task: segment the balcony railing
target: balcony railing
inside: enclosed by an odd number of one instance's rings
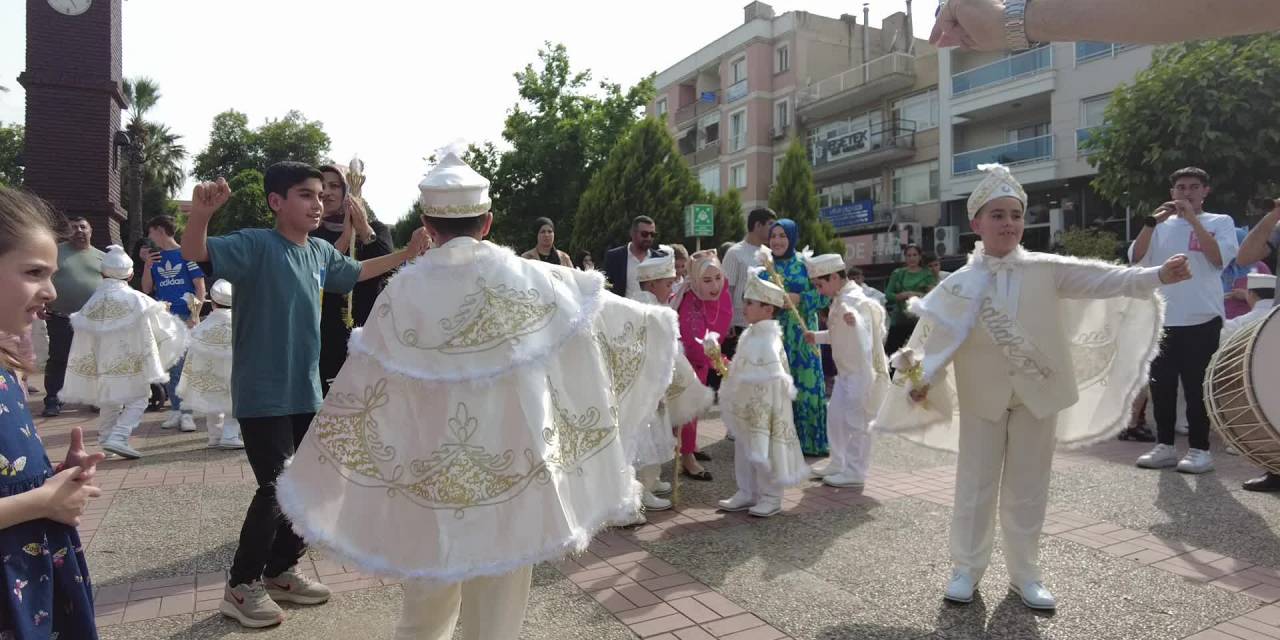
[[[699,99],[693,102],[680,107],[674,112],[673,123],[679,125],[699,117],[718,110],[719,108],[719,93],[716,93],[713,101],[706,101]]]
[[[978,171],[978,165],[994,163],[999,163],[1008,166],[1037,162],[1054,158],[1054,142],[1053,135],[1049,134],[1012,143],[964,152],[955,154],[953,160],[953,175],[963,175]]]
[[[811,163],[814,168],[818,168],[853,157],[887,148],[913,148],[916,129],[916,123],[907,119],[889,123],[877,122],[870,126],[827,138],[810,137],[807,145]]]
[[[1101,42],[1085,41],[1075,43],[1075,56],[1077,65],[1086,62],[1106,57],[1113,57],[1122,52],[1135,47],[1137,45],[1125,44],[1117,44]]]
[[[1093,127],[1084,127],[1076,129],[1076,145],[1077,155],[1082,156],[1090,155],[1095,151],[1088,148],[1088,140],[1099,130],[1099,126]]]
[[[892,74],[914,74],[914,56],[900,52],[895,52],[870,61],[864,64],[823,80],[800,90],[797,98],[797,108],[805,106],[858,87],[864,86],[870,82]]]
[[[1045,46],[1007,57],[992,63],[954,74],[952,80],[954,97],[980,89],[1012,81],[1019,78],[1037,74],[1052,68],[1053,64],[1051,47]]]
[[[729,86],[726,92],[726,103],[732,103],[747,96],[748,92],[747,79],[742,80]]]

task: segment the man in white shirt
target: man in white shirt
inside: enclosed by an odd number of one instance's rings
[[[1138,467],[1157,469],[1175,466],[1179,472],[1203,473],[1214,469],[1209,447],[1209,424],[1202,391],[1205,371],[1216,348],[1223,324],[1224,308],[1221,286],[1221,271],[1238,253],[1234,222],[1230,216],[1203,212],[1203,202],[1211,192],[1209,175],[1203,169],[1188,167],[1174,172],[1171,177],[1171,199],[1144,220],[1144,227],[1129,250],[1132,263],[1144,266],[1158,265],[1176,254],[1187,254],[1192,280],[1160,287],[1166,299],[1165,332],[1159,356],[1152,362],[1150,386],[1157,429],[1157,445],[1137,460]],[[1189,450],[1179,461],[1174,445],[1179,379],[1184,389],[1189,436]]]
[[[770,208],[758,208],[748,213],[747,224],[748,230],[743,240],[734,244],[726,253],[723,262],[723,266],[733,305],[733,318],[732,325],[735,335],[748,326],[743,313],[745,284],[751,267],[760,266],[758,254],[761,247],[767,240],[770,229],[777,216]],[[732,355],[732,351],[726,350],[726,355]]]

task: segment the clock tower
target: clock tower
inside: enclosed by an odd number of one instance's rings
[[[18,78],[26,94],[24,169],[24,185],[66,215],[87,217],[93,228],[93,243],[100,248],[120,241],[125,212],[120,205],[120,162],[126,149],[115,144],[125,100],[122,91],[122,51],[121,42],[122,0],[26,0],[26,69]]]

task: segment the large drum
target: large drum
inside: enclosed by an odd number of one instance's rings
[[[1226,342],[1211,359],[1204,385],[1206,403],[1211,423],[1226,442],[1235,447],[1252,462],[1274,473],[1280,473],[1280,434],[1275,425],[1280,425],[1280,320],[1276,313],[1277,308],[1262,319],[1241,329]]]

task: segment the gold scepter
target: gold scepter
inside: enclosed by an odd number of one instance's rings
[[[349,198],[353,200],[360,198],[363,206],[362,187],[366,180],[364,172],[364,163],[354,154],[348,165],[347,180]],[[353,306],[354,298],[354,292],[347,294],[347,302],[344,317],[344,322],[349,329],[354,326]],[[357,260],[357,247],[358,241],[353,226],[348,249],[349,255],[353,260]]]
[[[770,251],[762,247],[759,253],[761,262],[771,282],[783,290],[786,295],[784,296],[786,307],[791,313],[798,324],[806,334],[810,331],[802,315],[792,300],[781,275],[777,270],[773,255]],[[809,345],[816,355],[821,358],[820,348],[816,345]]]

